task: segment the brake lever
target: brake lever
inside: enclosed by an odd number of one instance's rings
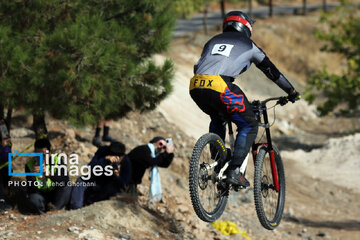
[[[277,102],[277,104],[280,104],[282,106],[286,105],[288,102],[289,101],[287,97],[280,97],[280,98]]]

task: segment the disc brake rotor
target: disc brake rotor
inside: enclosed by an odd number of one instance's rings
[[[207,164],[206,163],[202,163],[200,166],[198,178],[198,183],[201,190],[203,190],[208,186],[208,182],[211,178],[209,176],[208,171],[206,167]]]

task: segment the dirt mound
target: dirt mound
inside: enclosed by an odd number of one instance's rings
[[[329,139],[322,148],[315,149],[309,152],[306,152],[302,150],[298,150],[290,152],[288,151],[283,151],[282,155],[287,158],[294,160],[300,167],[304,174],[311,176],[313,178],[326,180],[336,185],[342,186],[356,191],[360,193],[360,187],[358,183],[360,180],[360,134],[358,134],[346,136],[347,137]]]

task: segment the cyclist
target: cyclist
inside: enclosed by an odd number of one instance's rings
[[[237,133],[233,155],[226,173],[228,183],[234,185],[246,187],[250,185],[248,181],[240,171],[240,167],[249,152],[250,148],[256,137],[258,129],[258,123],[253,112],[252,107],[242,90],[237,85],[233,84],[234,79],[240,74],[246,71],[250,66],[252,62],[269,78],[288,94],[288,98],[291,102],[300,99],[300,95],[260,48],[250,39],[254,22],[248,15],[240,11],[231,11],[225,17],[223,24],[223,33],[215,36],[208,41],[205,45],[200,59],[194,67],[194,76],[190,82],[190,95],[202,111],[209,115],[211,119],[209,131],[218,134],[224,141],[225,137],[225,129],[224,120],[229,119],[237,126]]]

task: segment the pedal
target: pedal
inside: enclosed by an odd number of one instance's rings
[[[236,185],[232,185],[232,189],[236,192],[237,192],[243,189],[246,189],[246,187]]]

